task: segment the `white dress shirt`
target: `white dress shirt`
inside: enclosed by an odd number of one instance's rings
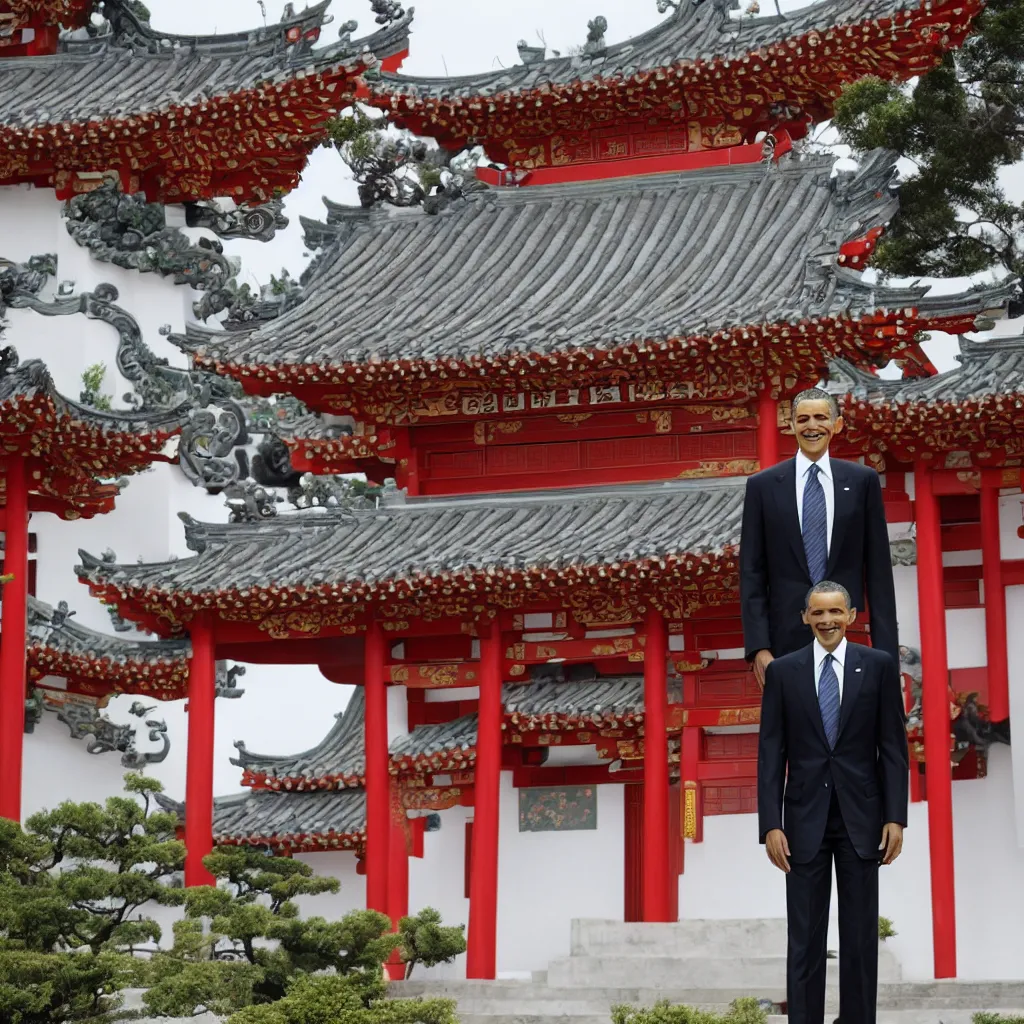
[[[833,660],[833,668],[838,680],[840,703],[843,696],[845,658],[847,651],[847,640],[845,636],[832,654]],[[814,676],[816,691],[820,695],[820,681],[825,659],[829,654],[816,638],[813,643],[814,663]]]
[[[834,480],[827,450],[816,463],[812,462],[802,451],[798,450],[796,457],[796,499],[798,516],[801,532],[803,527],[803,498],[810,468],[816,464],[820,470],[818,478],[823,489],[826,507],[827,529],[827,554],[830,554],[835,508]]]

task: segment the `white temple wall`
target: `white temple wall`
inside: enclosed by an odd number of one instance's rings
[[[465,925],[468,933],[469,915],[469,901],[465,896],[465,846],[466,822],[472,820],[473,808],[456,807],[440,812],[441,830],[424,835],[424,858],[409,858],[409,912],[414,915],[428,906],[439,911],[445,925]],[[442,965],[423,972],[423,976],[442,978],[465,978],[465,953],[450,965]],[[503,923],[503,906],[499,903],[499,936]],[[499,858],[500,870],[504,870],[504,860]],[[420,976],[421,967],[415,976]]]
[[[570,948],[570,921],[575,918],[622,919],[624,908],[624,787],[620,785],[598,785],[597,831],[520,833],[518,829],[518,791],[513,788],[511,772],[502,772],[500,822],[498,970],[501,975],[545,969],[552,959],[568,955]]]

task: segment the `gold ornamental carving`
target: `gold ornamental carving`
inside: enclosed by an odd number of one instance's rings
[[[694,841],[697,837],[696,782],[686,782],[684,789],[683,828],[683,838]]]

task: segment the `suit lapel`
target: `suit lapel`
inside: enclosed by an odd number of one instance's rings
[[[843,730],[851,715],[862,686],[864,678],[863,666],[858,646],[848,642],[844,670],[843,687],[837,743],[842,734]]]
[[[853,480],[846,463],[842,460],[832,459],[830,463],[833,481],[834,502],[833,526],[830,542],[826,576],[832,579],[843,545],[846,531],[856,500]]]
[[[802,663],[799,668],[798,674],[799,682],[799,690],[808,713],[814,725],[816,733],[823,744],[827,747],[828,743],[822,720],[815,679],[815,670],[813,654],[814,648],[812,643],[802,650]]]
[[[774,479],[773,493],[777,508],[786,535],[804,573],[809,578],[809,573],[800,525],[796,501],[796,466],[795,459],[790,459],[780,465]]]

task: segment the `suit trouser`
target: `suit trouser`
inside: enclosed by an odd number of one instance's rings
[[[848,835],[834,792],[824,838],[819,852],[807,863],[792,863],[787,879],[788,949],[787,972],[787,992],[789,1024],[823,1024],[825,1011],[827,940],[833,862],[837,881],[839,918],[840,1024],[876,1024],[878,957],[878,859],[865,860],[858,855]]]

